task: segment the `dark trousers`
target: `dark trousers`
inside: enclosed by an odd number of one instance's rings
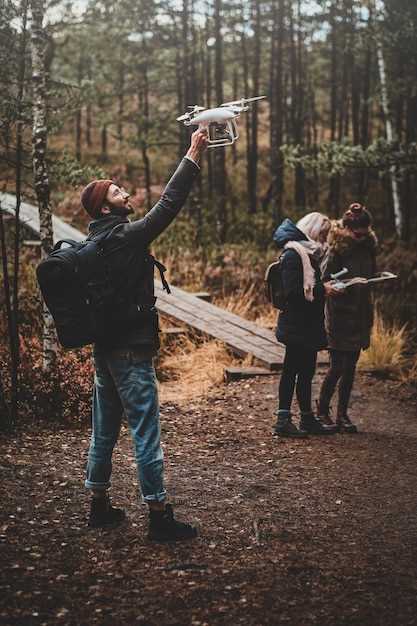
[[[297,398],[301,412],[307,413],[312,411],[311,401],[312,391],[312,381],[315,373],[317,356],[317,351],[294,345],[287,345],[286,349],[279,389],[279,410],[290,410],[295,388]]]
[[[355,375],[357,361],[359,360],[360,351],[350,351],[330,350],[330,367],[323,382],[320,392],[319,405],[319,411],[320,415],[328,415],[329,411],[330,403],[336,387],[339,381],[337,416],[342,417],[347,414],[348,406]]]

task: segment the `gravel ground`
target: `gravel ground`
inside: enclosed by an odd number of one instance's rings
[[[178,517],[198,523],[201,537],[190,543],[158,546],[146,541],[147,511],[138,501],[135,465],[129,433],[124,428],[115,454],[112,494],[114,504],[125,507],[130,521],[115,530],[87,530],[88,497],[82,486],[89,432],[77,430],[34,431],[16,438],[0,440],[0,561],[0,624],[124,625],[287,624],[294,626],[401,626],[417,624],[417,508],[416,489],[417,415],[415,395],[389,381],[382,381],[361,373],[354,392],[352,416],[360,429],[360,434],[310,438],[302,441],[279,440],[271,435],[277,380],[276,376],[229,384],[186,406],[164,403],[161,415],[168,485]]]

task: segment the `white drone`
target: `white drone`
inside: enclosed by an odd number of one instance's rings
[[[207,130],[208,136],[208,147],[218,147],[232,145],[239,137],[235,120],[239,117],[241,112],[249,111],[248,103],[265,98],[267,96],[256,96],[258,97],[246,98],[221,104],[219,107],[207,109],[198,105],[187,107],[191,110],[177,118],[177,121],[183,122],[185,126],[195,125],[202,129]]]

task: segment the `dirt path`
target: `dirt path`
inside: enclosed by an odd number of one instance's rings
[[[114,461],[113,501],[126,507],[130,523],[113,531],[87,531],[84,522],[89,500],[82,487],[88,432],[37,433],[0,444],[1,499],[0,516],[0,624],[56,624],[87,625],[176,624],[288,624],[292,626],[360,626],[417,624],[417,511],[416,488],[417,419],[416,398],[401,396],[396,387],[362,374],[356,393],[354,417],[362,432],[356,436],[311,437],[306,441],[280,441],[270,435],[275,399],[276,378],[236,383],[220,389],[209,398],[182,409],[166,403],[162,409],[168,485],[176,500],[177,514],[201,525],[201,538],[190,544],[154,546],[145,541],[146,509],[136,501],[134,460],[128,432],[124,431]]]

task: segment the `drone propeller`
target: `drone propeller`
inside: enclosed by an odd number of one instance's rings
[[[198,112],[206,109],[204,107],[197,105],[189,105],[187,108],[191,110],[193,112]]]
[[[188,119],[190,119],[190,113],[186,113],[176,118],[176,121],[184,121]]]
[[[239,100],[224,103],[219,106],[223,107],[238,106],[243,106],[247,103],[259,100],[266,98],[266,96],[256,96],[258,97],[246,98],[242,98]]]

